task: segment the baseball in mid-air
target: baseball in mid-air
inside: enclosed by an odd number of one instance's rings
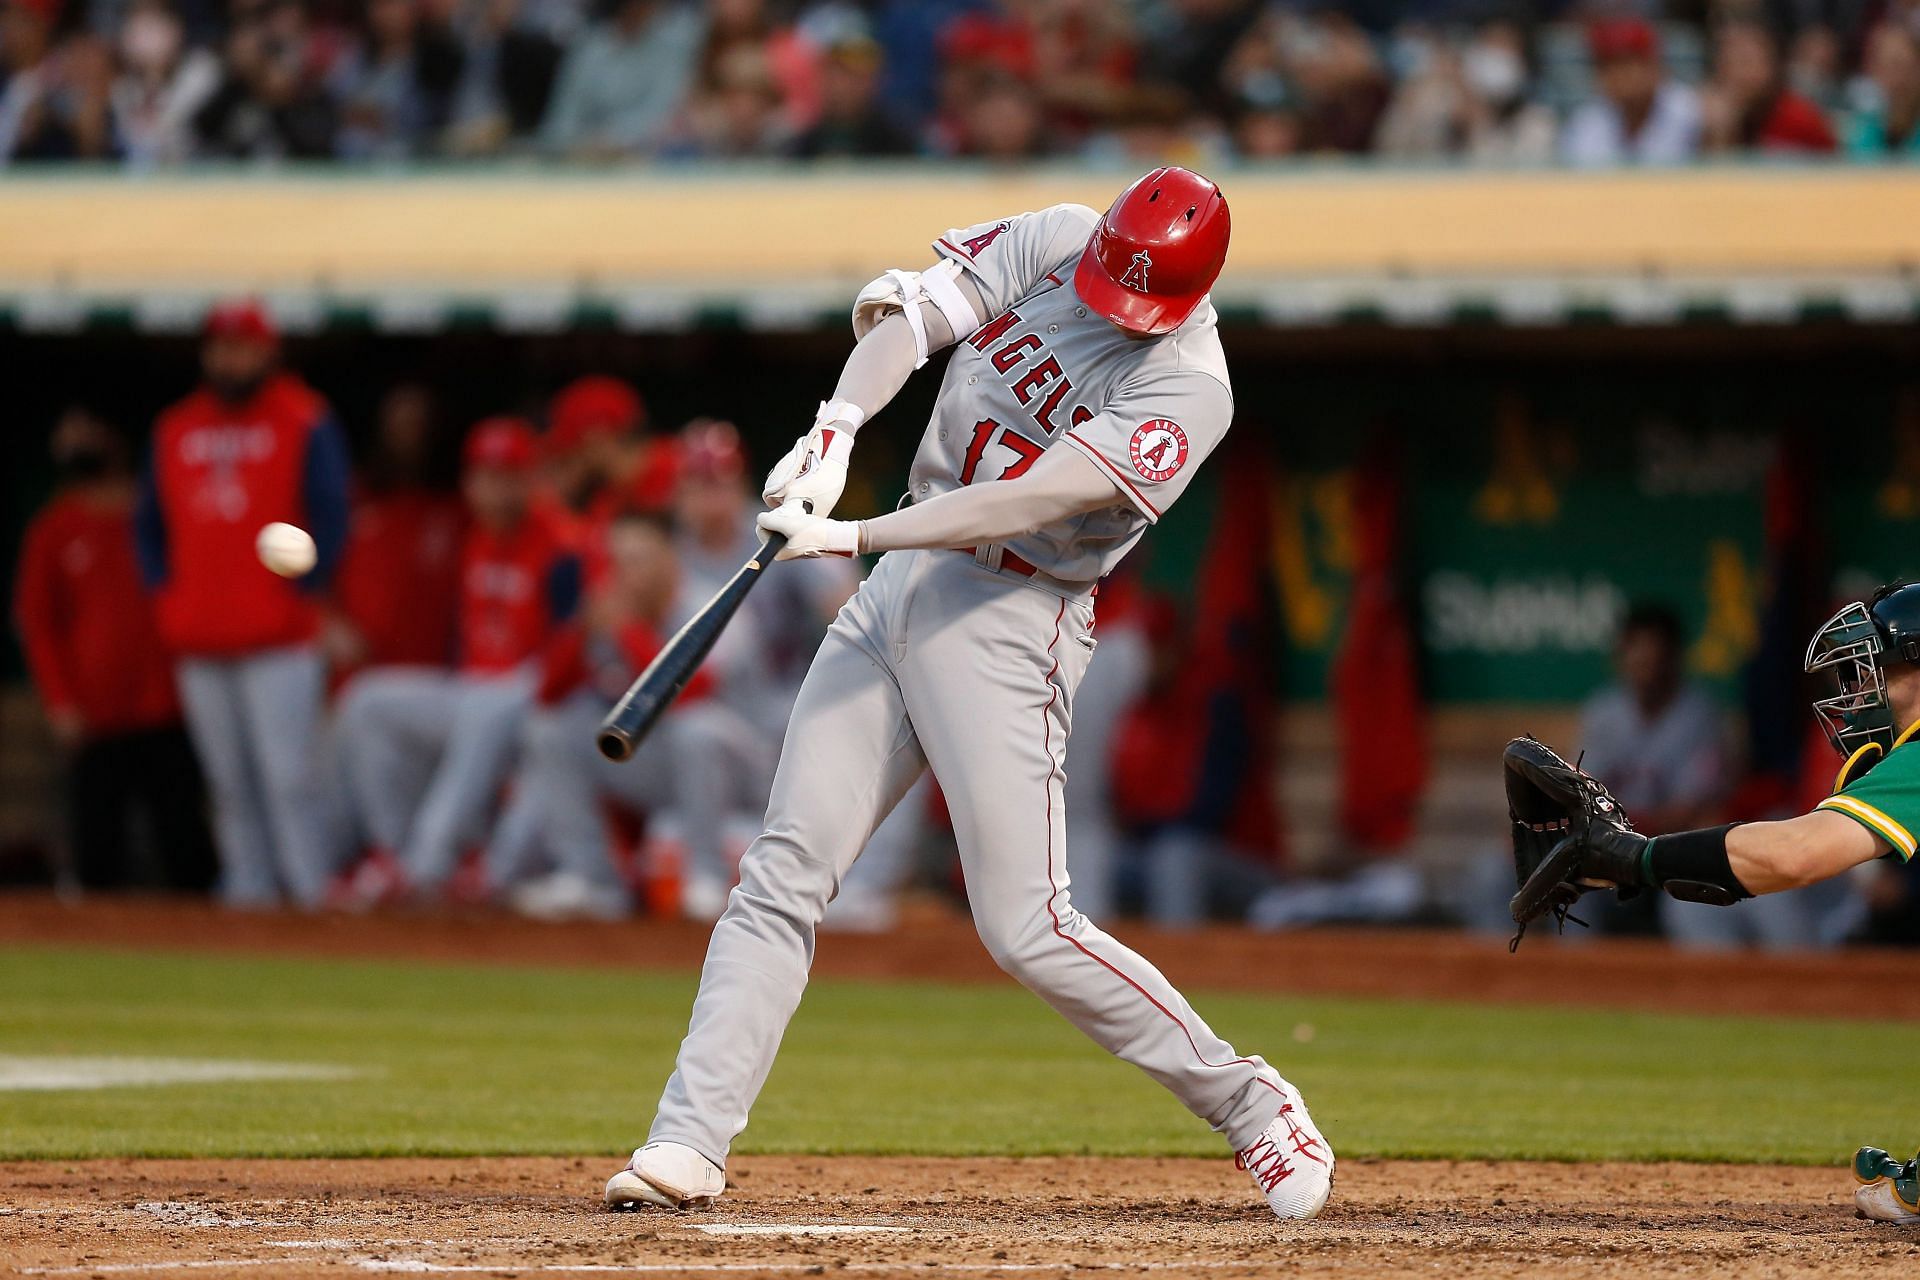
[[[274,522],[263,526],[256,537],[256,552],[263,565],[272,572],[284,578],[297,578],[311,571],[317,562],[317,550],[313,538],[305,530],[286,522]]]

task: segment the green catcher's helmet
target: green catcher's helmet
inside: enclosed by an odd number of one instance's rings
[[[1889,663],[1920,662],[1920,584],[1897,581],[1877,589],[1870,601],[1847,604],[1817,630],[1809,644],[1804,665],[1808,673],[1832,669],[1838,682],[1839,694],[1813,702],[1815,713],[1834,748],[1847,758],[1873,743],[1883,752],[1892,748],[1898,731],[1888,699],[1884,670]]]

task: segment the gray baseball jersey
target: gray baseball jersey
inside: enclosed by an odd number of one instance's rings
[[[1193,473],[1225,436],[1234,404],[1213,308],[1205,301],[1177,331],[1156,340],[1129,336],[1085,307],[1072,287],[1072,271],[1099,216],[1085,205],[1065,204],[948,233],[933,243],[936,251],[960,264],[978,288],[991,314],[977,331],[956,344],[933,416],[913,462],[910,496],[917,502],[961,486],[1021,475],[1047,450],[1063,443],[1086,454],[1112,478],[1125,500],[1039,530],[1007,544],[1007,550],[1065,582],[1092,582],[1107,574],[1183,491]]]
[[[772,787],[765,828],[740,863],[740,881],[713,935],[688,1031],[652,1126],[651,1140],[681,1143],[722,1164],[762,1085],[806,981],[818,923],[868,839],[928,767],[947,796],[975,922],[984,945],[1002,966],[1108,1050],[1141,1068],[1241,1149],[1297,1098],[1269,1064],[1224,1042],[1151,963],[1096,927],[1074,904],[1067,868],[1066,754],[1078,690],[1094,654],[1092,586],[1164,511],[1227,429],[1232,407],[1212,311],[1204,304],[1182,329],[1155,339],[1130,338],[1086,310],[1073,292],[1070,272],[1095,220],[1092,210],[1066,205],[949,234],[938,246],[973,272],[993,315],[956,350],[913,470],[914,498],[1018,474],[1061,440],[1095,460],[1125,496],[1110,507],[1042,529],[1007,546],[1047,576],[1006,571],[1006,559],[936,549],[887,553],[829,629],[800,687]]]

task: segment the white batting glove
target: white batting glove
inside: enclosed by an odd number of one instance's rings
[[[802,501],[810,503],[813,513],[828,516],[843,493],[854,435],[850,426],[856,430],[866,416],[856,406],[845,401],[823,402],[814,425],[769,472],[763,485],[763,499],[770,508]]]
[[[763,536],[776,533],[786,535],[788,542],[776,555],[777,560],[818,557],[824,555],[852,556],[858,552],[859,522],[834,520],[808,513],[800,502],[793,502],[760,514],[755,523]]]

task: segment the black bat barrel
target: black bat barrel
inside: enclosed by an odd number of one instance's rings
[[[595,742],[603,756],[616,762],[628,760],[649,731],[691,679],[746,596],[786,543],[786,536],[772,533],[757,551],[698,614],[691,618],[664,646],[601,723]]]

